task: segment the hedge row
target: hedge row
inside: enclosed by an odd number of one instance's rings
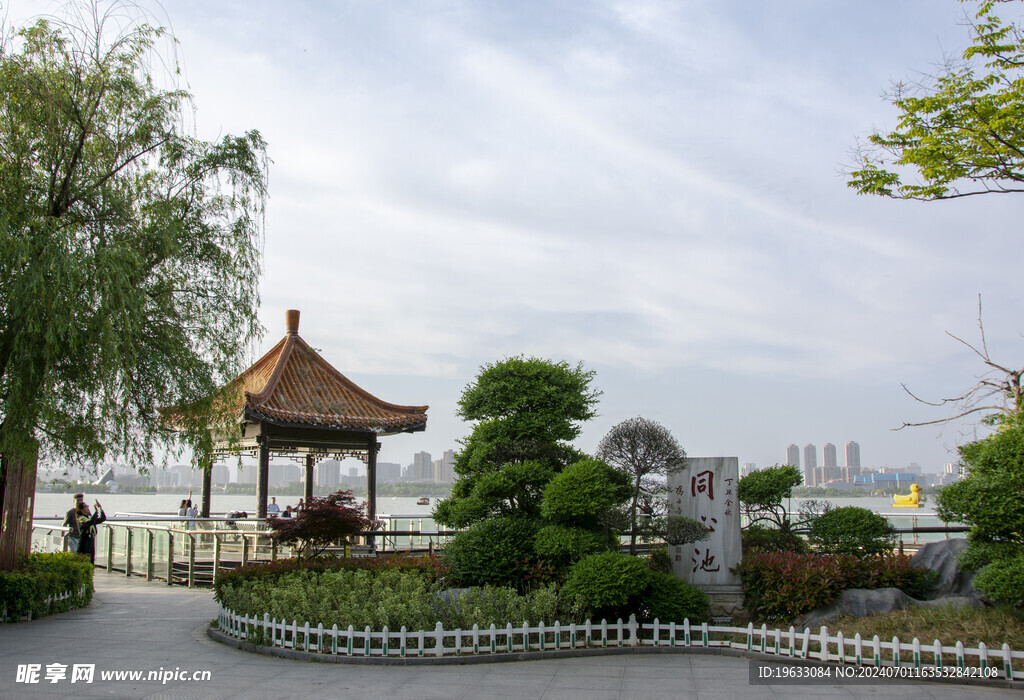
[[[34,552],[22,560],[15,571],[0,572],[0,613],[5,621],[19,621],[27,616],[33,619],[89,605],[93,594],[93,566],[85,556],[71,553],[43,554]],[[58,601],[58,597],[69,592],[69,597]]]

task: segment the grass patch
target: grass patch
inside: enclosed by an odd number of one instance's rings
[[[998,606],[978,609],[966,607],[943,606],[938,608],[916,607],[884,614],[861,618],[845,616],[828,625],[830,636],[841,630],[848,639],[859,633],[863,639],[872,639],[875,634],[883,641],[891,641],[894,636],[905,642],[918,638],[922,644],[932,644],[936,638],[945,646],[953,646],[959,640],[967,647],[976,647],[983,641],[991,651],[999,650],[1005,642],[1015,651],[1024,651],[1024,611],[1008,606]]]

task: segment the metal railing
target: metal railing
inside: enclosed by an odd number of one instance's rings
[[[95,542],[95,564],[111,572],[189,586],[211,585],[218,573],[256,562],[267,562],[295,556],[292,547],[279,545],[271,534],[273,519],[212,518],[192,520],[175,516],[157,516],[134,513],[118,513],[99,526]],[[455,530],[438,530],[429,517],[397,515],[380,517],[380,527],[353,537],[353,545],[340,546],[333,551],[344,556],[370,555],[395,552],[432,553],[442,549]],[[884,514],[908,520],[909,526],[896,528],[898,552],[913,551],[922,544],[967,532],[969,528],[944,525],[921,525],[919,520],[932,520],[941,523],[934,514]],[[33,551],[67,551],[67,528],[61,525],[61,518],[36,518],[33,524]],[[664,543],[641,541],[637,550],[644,551]]]

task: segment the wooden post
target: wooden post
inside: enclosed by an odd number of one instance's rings
[[[368,445],[367,474],[367,516],[371,521],[375,521],[377,512],[376,507],[376,479],[377,453],[381,446],[377,441],[376,434],[370,434]],[[367,538],[367,543],[371,552],[375,551],[375,539],[372,535]]]
[[[308,503],[313,496],[314,466],[314,456],[311,454],[307,454],[305,458],[304,492],[305,503]]]
[[[269,448],[265,436],[261,434],[258,438],[259,446],[259,456],[257,480],[257,518],[265,519],[267,516],[267,509],[269,485]]]

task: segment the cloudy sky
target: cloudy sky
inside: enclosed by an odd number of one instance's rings
[[[957,444],[973,437],[975,422],[892,432],[903,421],[938,419],[952,412],[917,404],[901,390],[901,382],[928,399],[952,395],[971,385],[982,368],[976,357],[945,332],[976,341],[979,293],[992,357],[1018,367],[1024,354],[1018,197],[995,197],[936,203],[899,202],[860,196],[847,187],[841,171],[857,138],[897,121],[881,94],[892,81],[913,79],[970,42],[957,0],[860,0],[504,2],[485,0],[390,2],[139,0],[176,34],[199,135],[209,139],[254,128],[267,138],[271,159],[261,318],[267,332],[257,356],[283,336],[285,309],[302,310],[301,335],[342,372],[387,402],[431,406],[426,433],[384,439],[381,460],[408,463],[419,449],[438,456],[470,431],[454,414],[459,395],[481,364],[520,354],[584,363],[603,392],[598,417],[586,426],[577,446],[589,452],[615,423],[639,414],[669,427],[692,456],[728,455],[763,466],[782,461],[786,444],[837,444],[859,441],[865,466],[918,464],[939,472]],[[54,8],[48,0],[0,2],[15,20]]]

